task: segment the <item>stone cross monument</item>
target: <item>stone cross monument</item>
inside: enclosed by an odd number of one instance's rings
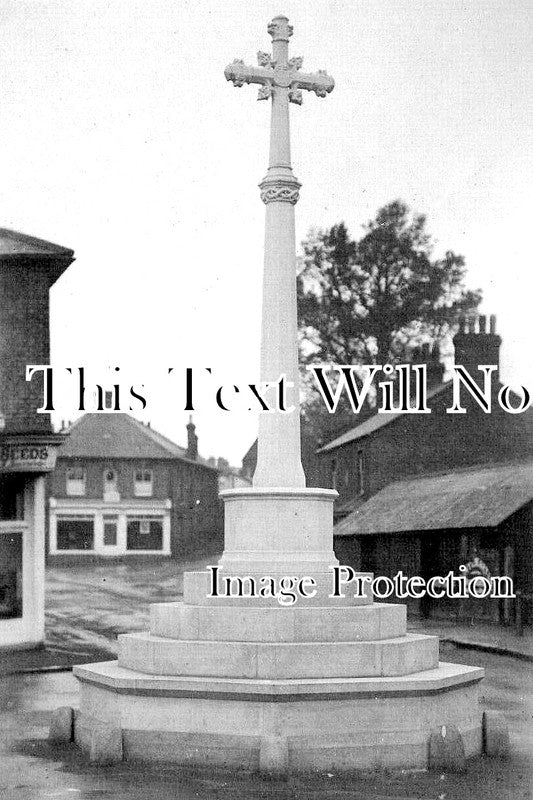
[[[259,83],[259,99],[272,98],[272,117],[269,169],[260,186],[266,212],[262,345],[262,379],[275,382],[283,375],[294,384],[294,412],[261,414],[258,461],[253,487],[222,492],[225,508],[225,549],[217,567],[223,586],[228,579],[237,592],[213,591],[213,571],[184,573],[183,602],[153,604],[149,632],[120,635],[118,660],[74,668],[81,685],[80,712],[74,723],[76,741],[94,757],[114,749],[111,757],[192,764],[212,764],[276,772],[427,766],[430,734],[451,726],[459,731],[467,755],[480,752],[482,739],[477,692],[483,669],[438,663],[438,638],[407,633],[405,605],[373,602],[371,591],[334,593],[331,569],[339,566],[333,550],[333,503],[337,492],[305,487],[299,440],[294,212],[300,186],[292,172],[290,161],[288,102],[301,102],[303,88],[323,96],[333,89],[333,80],[324,73],[301,73],[301,59],[288,59],[288,40],[293,30],[281,15],[267,27],[273,41],[273,56],[260,52],[258,68],[234,61],[224,73],[234,84]],[[312,578],[314,589],[296,595],[293,604],[284,604],[279,591],[282,581]],[[275,583],[278,593],[251,591]]]
[[[302,104],[302,89],[313,91],[322,98],[334,88],[334,80],[323,71],[312,74],[301,73],[302,57],[288,57],[288,42],[294,30],[285,16],[278,16],[267,26],[274,45],[272,55],[258,51],[258,67],[246,66],[242,60],[236,60],[224,70],[226,78],[239,88],[248,83],[259,84],[258,100],[272,99],[269,164],[267,174],[260,184],[261,198],[266,206],[262,323],[261,380],[274,382],[283,375],[293,385],[292,394],[294,411],[290,413],[264,413],[260,416],[257,463],[253,484],[257,487],[304,487],[305,479],[301,463],[297,329],[294,207],[299,197],[300,184],[292,172],[290,146],[289,102]]]

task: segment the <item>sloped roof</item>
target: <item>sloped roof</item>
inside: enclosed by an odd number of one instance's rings
[[[73,256],[73,251],[62,246],[12,230],[0,228],[0,255],[34,255],[67,256]]]
[[[375,413],[364,421],[333,440],[318,450],[317,453],[324,453],[355,440],[360,439],[400,418],[404,418],[405,414],[400,412],[398,413]],[[438,396],[452,385],[451,381],[447,381],[431,389],[427,393],[427,400],[429,401]]]
[[[208,469],[216,469],[200,458],[194,460],[187,457],[185,449],[179,446],[161,434],[125,413],[88,413],[76,420],[69,429],[69,434],[59,454],[59,458],[110,458],[178,459],[203,466]]]
[[[74,259],[74,251],[59,245],[9,229],[0,228],[0,262],[23,262],[25,266],[45,267],[52,283],[57,280]]]
[[[457,528],[484,527],[495,527],[533,498],[533,461],[463,469],[391,483],[338,523],[333,531],[336,536],[362,535]]]

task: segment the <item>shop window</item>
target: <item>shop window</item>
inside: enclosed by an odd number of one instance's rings
[[[134,495],[138,497],[150,497],[153,493],[153,474],[151,470],[136,470],[134,474]]]
[[[86,474],[84,469],[80,467],[72,467],[67,469],[66,476],[66,492],[68,496],[84,496],[86,492]]]
[[[162,518],[129,518],[127,522],[127,550],[163,550],[163,522]]]
[[[0,475],[0,521],[18,520],[22,520],[24,516],[24,477],[19,475]]]
[[[72,517],[70,518],[58,518],[57,523],[57,550],[94,550],[94,522],[93,518],[86,518]]]
[[[105,546],[116,546],[117,542],[117,516],[104,516],[103,542]]]
[[[18,618],[22,617],[22,532],[0,533],[0,619]]]

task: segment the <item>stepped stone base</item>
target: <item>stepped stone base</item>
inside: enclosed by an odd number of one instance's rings
[[[134,633],[120,636],[119,666],[149,674],[164,675],[189,675],[211,677],[234,677],[272,679],[324,678],[402,675],[436,667],[438,662],[438,638],[413,634],[377,641],[333,642],[278,642],[193,641],[168,639],[145,634]]]
[[[222,576],[311,576],[316,579],[317,595],[283,608],[274,597],[210,597],[210,572],[185,574],[183,603],[153,604],[149,632],[119,636],[119,660],[74,668],[81,685],[80,715],[76,723],[76,739],[84,750],[100,731],[120,731],[125,759],[261,769],[274,774],[295,771],[427,767],[431,732],[445,725],[458,729],[467,757],[482,752],[482,730],[476,690],[484,670],[438,662],[438,638],[407,633],[405,606],[374,602],[370,592],[356,597],[347,588],[345,597],[332,597],[331,566],[337,564],[332,548],[332,506],[335,493],[326,490],[254,489],[226,492],[226,549],[219,565]]]

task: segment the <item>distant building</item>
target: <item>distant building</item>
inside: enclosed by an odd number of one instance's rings
[[[251,479],[243,476],[241,469],[231,466],[225,458],[220,457],[218,460],[213,459],[209,459],[210,463],[216,464],[219,472],[219,490],[222,491],[239,488],[249,488],[252,484]]]
[[[218,470],[199,457],[195,427],[191,420],[187,426],[188,446],[184,449],[126,413],[90,413],[71,424],[68,441],[59,458],[49,486],[49,554],[54,561],[63,560],[67,557],[92,555],[104,557],[154,555],[182,557],[212,552],[222,548],[222,515],[218,492]]]
[[[44,639],[45,495],[45,474],[54,468],[57,448],[66,437],[53,434],[49,415],[36,413],[42,405],[43,387],[41,376],[37,375],[30,381],[26,382],[26,365],[46,365],[50,362],[49,339],[49,289],[75,259],[72,250],[10,230],[0,229],[0,646],[19,647],[38,646]]]
[[[465,390],[462,394],[466,414],[446,414],[452,403],[452,382],[443,382],[438,362],[429,360],[434,383],[427,396],[431,414],[376,414],[319,449],[324,484],[340,492],[336,506],[335,549],[340,562],[390,578],[401,569],[405,574],[426,577],[456,572],[477,553],[493,576],[508,575],[525,595],[524,617],[531,621],[532,613],[533,562],[533,408],[517,415],[504,411],[495,400],[501,386],[498,373],[494,374],[492,414],[485,413]],[[482,316],[478,327],[464,328],[454,338],[456,363],[464,365],[475,377],[480,364],[499,364],[500,337],[496,333],[493,318],[488,332]],[[473,601],[470,607],[443,600],[408,601],[411,607],[429,616],[467,614],[509,624],[516,610],[511,601]]]

